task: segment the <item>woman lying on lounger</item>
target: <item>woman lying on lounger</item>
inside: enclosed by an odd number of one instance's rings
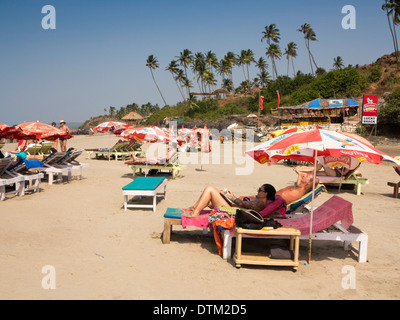
[[[212,186],[207,186],[203,191],[200,197],[196,203],[191,207],[184,210],[191,212],[182,214],[187,217],[198,217],[201,211],[207,207],[212,208],[216,206],[228,206],[232,205],[228,202],[231,202],[233,206],[242,208],[251,209],[258,211],[262,211],[266,207],[268,199],[269,200],[275,201],[275,195],[276,191],[273,186],[268,184],[263,184],[257,191],[257,195],[249,197],[236,197],[229,191],[224,190],[220,191]]]

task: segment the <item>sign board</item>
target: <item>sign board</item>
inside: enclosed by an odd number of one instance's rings
[[[363,98],[362,124],[377,124],[378,110],[378,95],[364,95]]]
[[[343,107],[344,101],[343,99],[333,99],[329,100],[329,107]]]

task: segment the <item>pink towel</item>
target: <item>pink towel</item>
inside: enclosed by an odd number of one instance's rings
[[[327,201],[316,209],[314,210],[313,219],[313,223],[312,232],[314,233],[322,230],[331,226],[336,222],[341,221],[342,226],[346,229],[353,224],[352,203],[338,196],[334,196]],[[300,230],[302,235],[306,235],[309,234],[310,228],[310,214],[306,214],[308,215],[298,218],[288,219],[274,219],[283,225],[294,226]]]
[[[182,223],[182,227],[185,228],[188,226],[192,226],[200,228],[205,228],[212,227],[212,224],[209,223],[208,217],[211,211],[209,210],[204,210],[200,212],[200,216],[199,217],[191,218],[186,217],[182,215],[181,219]]]

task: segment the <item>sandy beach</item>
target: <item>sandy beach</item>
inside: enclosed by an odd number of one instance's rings
[[[238,195],[253,195],[261,184],[268,183],[274,185],[277,190],[295,182],[297,176],[292,169],[281,164],[270,166],[259,164],[247,157],[254,167],[249,175],[237,175],[237,169],[245,167],[245,157],[230,161],[232,145],[213,142],[213,151],[218,157],[220,164],[187,164],[180,178],[168,181],[166,200],[158,200],[157,211],[136,209],[123,210],[123,198],[121,188],[132,180],[132,172],[123,161],[89,160],[85,152],[78,160],[91,165],[83,171],[83,179],[51,185],[41,182],[41,192],[18,197],[10,196],[0,203],[0,299],[191,299],[241,299],[400,299],[400,241],[398,233],[400,225],[400,199],[392,198],[393,188],[387,186],[388,181],[398,182],[399,178],[389,163],[375,165],[364,162],[359,170],[370,182],[362,188],[363,195],[358,196],[351,190],[342,190],[339,196],[353,203],[354,224],[369,235],[368,262],[360,264],[354,255],[343,250],[343,246],[337,242],[313,242],[312,263],[306,264],[308,243],[300,242],[300,268],[295,274],[290,268],[246,266],[236,269],[233,260],[226,261],[220,257],[212,234],[204,234],[200,229],[175,227],[169,244],[162,244],[163,216],[167,208],[184,208],[193,204],[205,186],[211,184],[221,189],[226,187]],[[83,148],[110,147],[117,141],[116,136],[107,135],[77,136],[68,142],[68,147]],[[42,287],[43,271],[44,266],[53,266],[56,273],[56,290],[47,290]],[[353,267],[356,273],[355,289],[343,289],[342,280],[347,275],[341,271],[346,266]],[[319,206],[333,195],[338,195],[338,189],[329,189],[315,200]],[[378,148],[390,154],[400,154],[400,145]],[[10,143],[3,150],[11,150],[16,146]]]

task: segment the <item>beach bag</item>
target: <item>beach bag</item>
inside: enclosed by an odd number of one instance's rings
[[[264,224],[264,219],[259,212],[249,209],[239,209],[236,211],[235,220],[236,226],[241,228],[248,229],[259,230],[263,228]]]

